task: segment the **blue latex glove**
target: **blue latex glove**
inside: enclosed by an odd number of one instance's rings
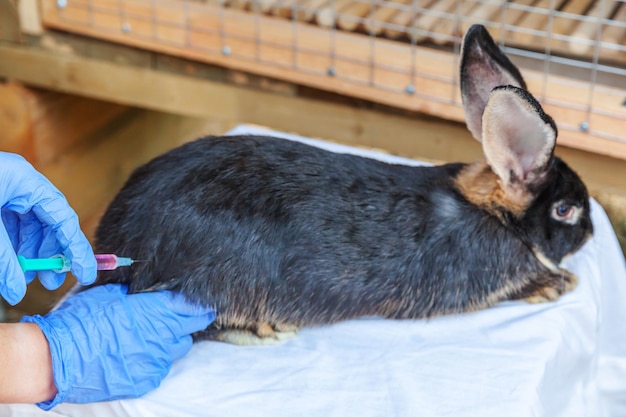
[[[26,285],[34,279],[35,272],[23,272],[17,260],[16,254],[22,255],[28,258],[47,257],[63,253],[72,263],[71,271],[81,284],[90,284],[95,280],[97,264],[90,244],[80,229],[78,217],[59,190],[19,155],[0,152],[0,202],[2,222],[0,226],[0,295],[12,305],[17,304],[25,295]],[[46,289],[56,289],[63,283],[66,274],[49,271],[41,271],[37,276]]]
[[[127,287],[119,284],[108,284],[89,289],[71,297],[56,310],[43,317],[39,316],[23,317],[22,322],[33,322],[39,325],[48,340],[51,350],[54,379],[58,392],[54,399],[36,405],[47,411],[61,402],[84,403],[137,397],[157,387],[169,371],[173,361],[183,356],[190,350],[192,343],[191,333],[205,329],[215,318],[214,309],[189,304],[182,295],[166,291],[127,295]]]

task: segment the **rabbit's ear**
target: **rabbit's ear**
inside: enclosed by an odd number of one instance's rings
[[[503,86],[494,88],[490,95],[482,119],[482,125],[483,149],[487,160],[493,171],[497,174],[506,193],[513,195],[518,192],[527,192],[530,186],[541,181],[546,172],[556,144],[557,128],[552,118],[544,112],[539,103],[525,90],[511,86]]]
[[[498,86],[511,85],[521,88],[526,89],[526,85],[518,69],[498,47],[483,25],[473,25],[465,35],[462,46],[460,72],[460,81],[461,93],[467,127],[477,140],[482,141],[482,116],[491,90]]]

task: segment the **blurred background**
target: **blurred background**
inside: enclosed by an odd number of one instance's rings
[[[433,162],[472,161],[482,157],[480,146],[465,129],[459,93],[458,67],[460,40],[471,24],[482,23],[521,70],[532,92],[560,127],[557,151],[583,178],[595,198],[604,204],[624,248],[626,240],[626,2],[602,0],[390,0],[0,0],[0,150],[22,154],[63,192],[78,213],[84,230],[91,239],[101,213],[135,167],[177,145],[204,135],[221,134],[240,124],[256,124],[274,129]],[[2,320],[17,321],[22,314],[45,313],[74,282],[71,276],[58,291],[44,291],[36,281],[30,285],[25,300],[14,308],[4,307]]]

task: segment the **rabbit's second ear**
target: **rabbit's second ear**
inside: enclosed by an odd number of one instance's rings
[[[460,81],[461,93],[467,126],[474,137],[478,140],[482,141],[482,117],[489,95],[493,88],[504,85],[511,85],[526,89],[526,85],[521,74],[518,69],[499,48],[484,26],[475,24],[466,33],[463,42],[461,55],[460,74]]]
[[[511,86],[502,86],[494,89],[490,95],[482,119],[482,125],[483,149],[488,163],[500,179],[504,191],[512,197],[521,193],[527,193],[529,187],[541,181],[548,168],[556,144],[557,130],[553,119],[545,113],[538,102],[525,90]]]

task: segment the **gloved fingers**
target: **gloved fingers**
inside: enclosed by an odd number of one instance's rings
[[[150,354],[146,352],[141,355],[141,359],[137,363],[142,363],[141,367],[145,369],[147,362],[151,365],[150,374],[146,370],[142,370],[141,378],[134,378],[135,387],[134,392],[135,396],[140,396],[158,387],[163,379],[167,376],[171,368],[172,363],[186,355],[191,349],[193,342],[191,336],[187,335],[172,341],[164,342],[160,349],[152,350]],[[135,372],[130,373],[135,375]]]
[[[43,223],[42,228],[42,233],[40,245],[38,251],[37,256],[41,258],[47,258],[61,254],[63,254],[64,248],[58,240],[55,230],[51,227]]]
[[[158,291],[160,292],[136,294],[143,297],[144,309],[157,315],[152,323],[158,333],[163,333],[162,327],[167,328],[173,338],[175,339],[184,335],[188,335],[205,329],[215,320],[216,312],[213,308],[204,306],[187,301],[185,297],[181,294],[167,291]]]
[[[42,236],[41,224],[34,214],[29,212],[23,215],[12,213],[15,220],[15,226],[19,236],[18,242],[16,247],[16,251],[18,254],[27,258],[35,258],[39,256],[39,248],[41,244]],[[25,271],[26,283],[29,284],[36,276],[36,271]]]
[[[15,251],[17,251],[19,245],[20,231],[20,219],[18,214],[10,210],[3,208],[1,211],[1,218],[10,241]]]
[[[24,242],[19,242],[25,234],[24,231],[25,225],[28,229],[29,226],[24,224],[24,222],[21,215],[7,209],[2,209],[2,220],[9,239],[14,250],[17,254],[27,257],[31,254],[27,251],[23,253]],[[32,271],[24,272],[26,284],[29,284],[34,279],[36,272]],[[28,242],[29,242],[36,246],[38,243],[37,235],[28,238]],[[28,230],[26,235],[28,235]]]
[[[26,285],[30,284],[35,278],[37,276],[37,272],[35,271],[27,271],[25,272],[24,273],[25,281]]]
[[[178,360],[187,354],[191,349],[193,342],[192,335],[186,335],[175,341],[170,345],[169,353],[172,361]]]
[[[133,386],[132,395],[127,394],[118,398],[134,398],[139,397],[157,388],[165,377],[169,372],[171,368],[171,362],[165,366],[161,365],[157,365],[153,364],[150,376],[145,373],[139,378],[137,376],[133,381]]]
[[[59,288],[63,283],[66,277],[66,273],[57,273],[53,271],[39,271],[37,274],[39,280],[44,287],[48,290],[55,290]]]
[[[53,225],[47,225],[44,229],[44,237],[40,251],[43,256],[52,256],[58,254],[64,254],[71,262],[71,271],[76,278],[81,284],[86,285],[93,283],[97,275],[97,265],[92,247],[80,229],[77,217],[71,208],[65,204],[60,206],[50,203],[47,209],[52,211],[40,217],[44,222],[49,214],[53,218],[60,219],[59,222]],[[68,217],[64,218],[57,212],[65,210]],[[36,213],[40,211],[36,206]]]
[[[93,250],[90,244],[84,236],[82,237],[69,246],[64,255],[71,260],[71,271],[77,281],[83,285],[88,285],[94,283],[97,277],[97,264]]]
[[[21,301],[26,292],[26,283],[24,274],[20,266],[12,246],[8,235],[4,227],[0,227],[0,293],[5,300],[11,305],[15,305]]]
[[[43,231],[43,235],[40,247],[38,249],[37,257],[42,258],[49,258],[58,254],[61,250],[59,247],[55,237],[50,227],[44,227]],[[49,290],[54,290],[59,288],[63,283],[67,273],[48,270],[47,271],[43,270],[38,272],[38,279],[45,288]]]

